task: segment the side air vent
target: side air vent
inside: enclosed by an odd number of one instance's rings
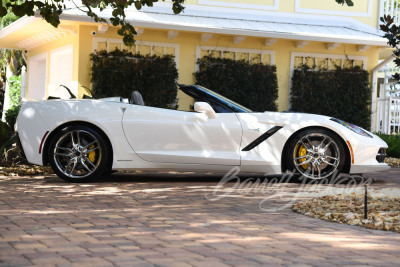
[[[380,148],[376,157],[376,159],[379,163],[383,163],[387,155],[386,152],[386,148]]]

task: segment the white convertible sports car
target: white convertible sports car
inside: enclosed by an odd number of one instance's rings
[[[334,118],[312,114],[268,112],[256,113],[208,89],[194,85],[188,86],[180,85],[180,90],[195,99],[194,112],[183,111],[145,106],[141,94],[135,91],[130,99],[124,99],[117,97],[94,100],[84,99],[33,101],[23,102],[18,118],[16,127],[18,140],[29,162],[38,165],[50,164],[56,174],[63,179],[73,182],[87,181],[115,170],[138,170],[155,172],[182,171],[198,174],[223,174],[235,167],[240,167],[240,175],[259,174],[276,174],[289,171],[299,174],[311,179],[329,178],[338,173],[346,173],[357,174],[388,169],[388,165],[383,162],[386,155],[387,144],[375,135],[361,128]]]

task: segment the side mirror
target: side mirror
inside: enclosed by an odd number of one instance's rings
[[[201,112],[206,114],[209,117],[207,118],[213,119],[217,118],[217,116],[215,112],[211,106],[206,102],[195,102],[194,106],[194,110],[197,112]]]

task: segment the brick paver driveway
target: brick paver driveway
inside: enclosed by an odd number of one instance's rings
[[[302,266],[367,265],[394,266],[399,264],[400,249],[400,235],[392,232],[370,230],[359,227],[327,222],[304,216],[283,208],[295,196],[302,184],[296,183],[282,183],[265,191],[247,191],[243,188],[234,190],[226,197],[216,201],[210,201],[206,197],[216,198],[212,193],[217,187],[219,179],[179,178],[140,178],[123,174],[106,177],[96,183],[80,184],[69,184],[54,176],[42,177],[0,177],[0,265],[5,266],[43,265],[110,266],[116,265],[129,266],[225,266],[229,265],[242,266],[273,265]],[[393,169],[387,172],[367,175],[376,178],[371,187],[400,187],[400,169]],[[225,193],[236,184],[231,183],[224,187]],[[313,192],[309,192],[297,197],[302,198],[311,196]],[[333,187],[330,185],[320,185],[319,189]]]

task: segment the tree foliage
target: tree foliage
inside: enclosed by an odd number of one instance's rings
[[[9,86],[10,108],[6,111],[5,116],[6,121],[12,130],[13,129],[19,112],[20,107],[21,87],[21,76],[13,76],[8,79]]]
[[[349,6],[353,6],[354,4],[352,0],[336,0],[336,2],[343,5],[345,4]]]
[[[380,20],[383,24],[380,25],[380,29],[385,33],[384,37],[388,40],[388,44],[395,49],[393,53],[395,57],[394,64],[395,62],[396,66],[400,67],[400,46],[399,48],[400,42],[400,27],[394,23],[394,18],[389,15],[384,15],[384,17],[381,17]],[[400,74],[398,73],[397,73],[393,75],[393,78],[399,82],[400,82]]]
[[[10,69],[13,75],[19,75],[21,72],[22,66],[27,66],[21,50],[9,49],[0,49],[0,118],[2,115],[4,98],[5,96],[5,84],[7,79],[6,75],[7,67]],[[0,29],[1,29],[7,26],[18,19],[19,17],[11,12],[0,18]],[[5,4],[4,0],[3,0],[3,4]]]
[[[10,103],[10,107],[14,107],[19,105],[20,104],[21,92],[21,77],[20,75],[18,76],[14,76],[10,77],[8,81],[9,83],[9,93]]]

